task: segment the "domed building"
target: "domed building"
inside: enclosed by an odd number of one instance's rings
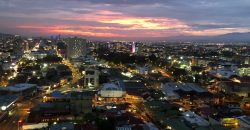
[[[116,83],[107,83],[103,84],[103,85],[101,89],[98,93],[98,95],[99,95],[104,98],[120,98],[125,96],[126,94],[126,93],[120,86],[115,84]]]

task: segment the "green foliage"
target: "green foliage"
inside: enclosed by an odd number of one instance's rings
[[[46,74],[46,78],[51,81],[57,81],[58,79],[58,71],[57,73],[56,69],[52,68],[50,70],[49,68]]]
[[[116,64],[121,64],[119,63],[126,64],[131,64],[133,63],[142,64],[142,65],[146,63],[146,57],[144,56],[140,56],[130,55],[129,53],[113,52],[109,52],[105,50],[101,49],[103,50],[98,50],[97,53],[98,53],[98,57],[101,59],[103,59],[107,61],[112,62]]]
[[[106,119],[108,120],[100,118],[96,113],[88,113],[84,115],[84,120],[88,122],[95,122],[99,130],[115,130],[114,121],[115,123],[115,121],[111,119]]]
[[[42,59],[38,60],[38,62],[52,63],[55,63],[62,62],[62,58],[57,56],[58,55],[49,55],[47,56]]]
[[[19,75],[13,79],[9,80],[9,85],[12,85],[20,83],[25,83],[28,77],[27,75]]]

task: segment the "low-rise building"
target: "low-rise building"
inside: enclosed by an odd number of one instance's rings
[[[248,116],[241,116],[237,118],[239,120],[239,124],[240,128],[246,129],[250,129],[250,117]]]
[[[206,89],[201,87],[196,84],[192,83],[164,83],[166,84],[161,84],[161,87],[160,87],[162,91],[165,95],[167,100],[172,100],[179,99],[180,97],[180,96],[177,92],[177,91],[181,91],[189,93],[190,92],[200,93],[204,93],[209,92]]]
[[[70,107],[70,103],[68,102],[55,102],[51,103],[41,103],[36,106],[35,107],[31,109],[30,113],[27,119],[27,122],[30,123],[42,122],[47,123],[45,122],[61,121],[72,120],[73,118],[73,116],[71,114]]]
[[[9,86],[2,88],[0,88],[0,91],[5,91],[7,93],[19,96],[20,98],[32,96],[36,94],[38,89],[36,84],[20,83],[21,84],[12,85],[14,86]]]
[[[64,94],[59,91],[53,91],[53,92],[43,97],[43,101],[46,102],[66,102],[70,100],[70,93],[68,93]]]
[[[91,88],[95,88],[99,86],[99,71],[97,70],[92,69],[89,69],[85,70],[84,85],[84,87]]]
[[[92,94],[93,92],[88,91],[85,91],[81,92],[72,92],[71,94],[70,101],[71,109],[71,113],[75,114],[79,114],[92,112],[92,98],[93,94]]]
[[[227,80],[223,80],[219,82],[219,86],[222,91],[229,94],[235,94],[242,97],[249,97],[250,95],[250,78],[249,76],[245,76],[243,77],[238,77],[237,79]]]
[[[150,69],[150,67],[146,65],[144,66],[137,66],[137,68],[136,72],[143,75],[147,75],[149,73]]]
[[[201,126],[205,126],[205,127],[209,126],[209,122],[200,116],[194,113],[195,112],[188,111],[183,113],[182,114],[184,119],[187,125],[191,127]]]
[[[239,68],[237,70],[238,75],[241,76],[250,76],[250,65],[243,65],[239,66]]]

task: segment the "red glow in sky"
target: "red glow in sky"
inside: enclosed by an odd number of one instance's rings
[[[87,37],[110,38],[153,38],[162,37],[166,38],[174,36],[213,36],[235,32],[249,32],[250,28],[248,23],[243,21],[250,20],[243,16],[245,10],[241,9],[247,6],[247,4],[235,3],[231,0],[226,3],[222,2],[212,3],[208,1],[202,2],[195,0],[190,3],[177,0],[173,2],[155,0],[149,1],[147,0],[142,2],[138,0],[130,1],[100,1],[92,0],[94,1],[85,0],[81,1],[75,0],[70,1],[58,0],[49,1],[49,0],[38,1],[34,0],[15,0],[11,1],[0,1],[0,16],[1,18],[0,29],[6,32],[15,33],[19,33],[30,36],[44,35],[46,36],[59,34],[66,35],[75,35]],[[226,7],[234,7],[234,6],[240,7],[231,14],[226,14]],[[206,11],[210,8],[210,12]],[[212,11],[216,9],[216,13]]]

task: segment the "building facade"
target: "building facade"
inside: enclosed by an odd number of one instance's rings
[[[87,69],[85,72],[84,83],[84,87],[91,88],[95,88],[99,86],[99,71],[97,70],[91,69]]]

